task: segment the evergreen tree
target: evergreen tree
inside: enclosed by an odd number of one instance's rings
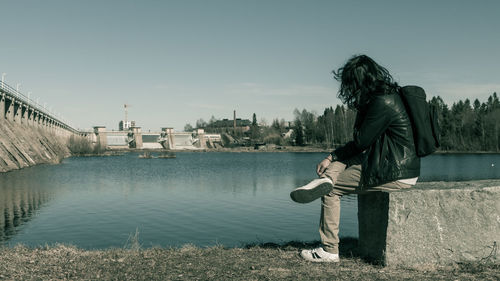
[[[258,142],[260,139],[260,129],[257,122],[257,118],[255,113],[253,113],[252,122],[250,130],[250,137],[253,142]]]
[[[281,132],[281,125],[278,119],[276,118],[277,119],[273,119],[271,126],[272,128],[278,132]]]
[[[301,121],[297,118],[295,121],[294,132],[294,136],[295,144],[299,146],[303,146],[304,144],[304,139],[303,126]]]

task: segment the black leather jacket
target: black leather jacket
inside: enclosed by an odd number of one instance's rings
[[[418,177],[420,173],[420,158],[416,155],[411,124],[403,103],[399,95],[395,91],[391,93],[372,95],[372,98],[363,110],[359,110],[356,119],[353,141],[348,142],[346,145],[335,150],[333,153],[338,160],[349,164],[349,160],[361,156],[362,168],[360,183],[360,187],[376,186],[401,179]]]

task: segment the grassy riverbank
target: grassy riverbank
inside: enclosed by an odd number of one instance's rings
[[[500,265],[476,264],[460,264],[445,267],[431,266],[415,268],[387,268],[366,263],[358,258],[345,253],[340,264],[317,264],[304,261],[297,254],[304,245],[291,243],[287,245],[265,245],[242,248],[226,248],[220,247],[200,248],[187,246],[177,249],[166,249],[162,248],[140,249],[133,247],[129,249],[115,249],[87,251],[68,246],[60,246],[37,248],[33,249],[21,246],[10,248],[0,248],[0,280],[203,280],[404,280],[498,280],[500,276]]]

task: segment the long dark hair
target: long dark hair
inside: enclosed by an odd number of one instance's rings
[[[368,56],[364,55],[355,55],[348,60],[345,64],[336,71],[332,71],[335,79],[341,83],[338,93],[338,97],[350,108],[359,110],[370,101],[371,95],[376,94],[382,94],[394,92],[391,89],[397,89],[398,85],[394,81],[387,69],[381,66]]]

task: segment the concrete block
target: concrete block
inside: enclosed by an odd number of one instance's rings
[[[103,151],[107,149],[107,140],[106,127],[104,126],[94,126],[94,134],[96,135],[97,143],[99,150]]]
[[[500,263],[500,252],[498,248],[500,243],[500,180],[486,180],[466,182],[440,182],[420,183],[408,190],[389,193],[376,192],[364,195],[358,195],[359,249],[362,256],[370,260],[379,261],[388,266],[412,266],[426,264],[450,264],[470,261],[474,262],[483,261]]]

